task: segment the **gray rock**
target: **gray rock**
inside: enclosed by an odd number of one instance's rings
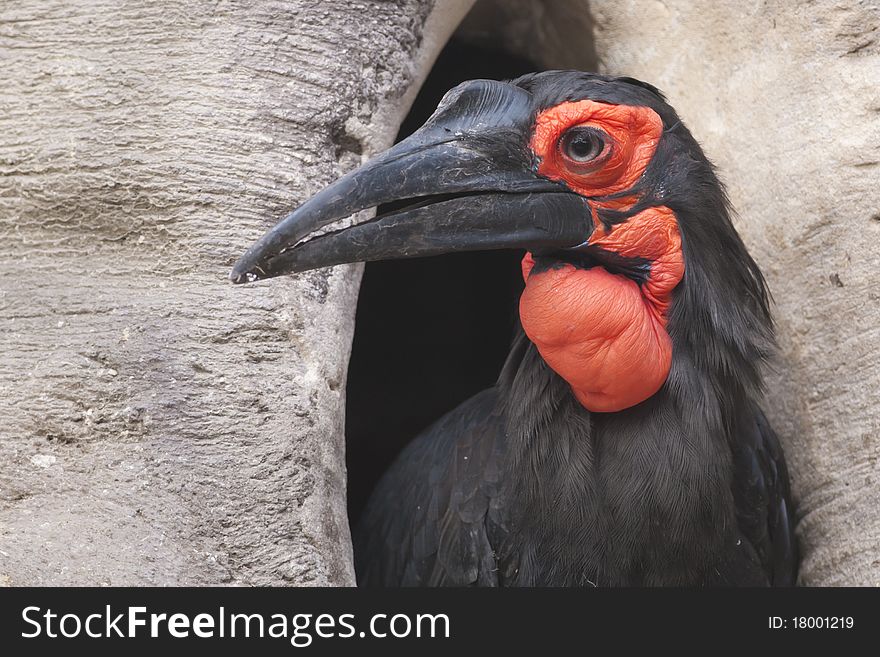
[[[233,259],[286,211],[378,148],[388,147],[422,77],[467,6],[461,2],[432,17],[429,0],[372,3],[258,2],[241,5],[112,2],[104,0],[74,6],[60,0],[28,0],[3,6],[3,65],[0,69],[0,481],[0,583],[50,584],[352,584],[353,572],[344,498],[343,417],[345,381],[360,267],[342,267],[244,288],[230,286],[226,277]]]

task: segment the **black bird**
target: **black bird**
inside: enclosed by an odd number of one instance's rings
[[[773,332],[764,278],[732,225],[725,191],[700,147],[658,90],[632,78],[552,70],[505,82],[474,80],[452,89],[420,130],[311,198],[258,241],[233,268],[232,281],[245,282],[342,263],[432,255],[451,251],[523,248],[526,285],[520,303],[521,328],[496,385],[461,404],[408,445],[379,483],[355,533],[358,580],[365,585],[587,586],[592,585],[792,585],[796,578],[797,558],[788,475],[782,450],[760,407],[763,392],[760,367],[773,350]],[[361,224],[313,236],[318,229],[362,209],[404,199],[412,203]]]

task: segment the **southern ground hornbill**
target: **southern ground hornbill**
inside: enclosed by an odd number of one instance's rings
[[[797,560],[788,477],[782,450],[760,407],[762,384],[760,367],[772,350],[773,340],[765,280],[733,227],[723,187],[693,137],[655,87],[635,80],[565,70],[526,75],[510,82],[474,80],[450,90],[429,120],[414,134],[314,196],[261,238],[233,268],[232,281],[244,282],[348,262],[431,255],[460,250],[525,248],[519,332],[498,382],[437,421],[405,449],[379,483],[355,532],[358,580],[366,585],[787,585],[795,581]],[[359,210],[404,199],[412,202],[355,226],[314,235],[320,229]]]

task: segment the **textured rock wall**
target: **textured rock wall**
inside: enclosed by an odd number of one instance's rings
[[[344,499],[345,474],[342,441],[345,377],[360,268],[343,267],[241,289],[230,286],[225,277],[234,258],[283,213],[373,151],[389,145],[421,77],[470,3],[452,2],[433,15],[431,0],[367,2],[270,1],[214,2],[21,0],[0,8],[0,584],[351,584],[353,577]]]

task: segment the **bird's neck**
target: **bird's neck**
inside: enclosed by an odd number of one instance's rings
[[[672,342],[666,330],[666,314],[670,304],[672,292],[684,274],[681,240],[674,214],[666,207],[651,207],[610,231],[598,225],[588,244],[625,257],[647,258],[650,270],[642,285],[624,274],[612,273],[602,266],[583,268],[563,261],[537,270],[530,255],[523,262],[526,287],[520,301],[520,317],[524,330],[549,366],[568,382],[577,400],[591,412],[613,412],[634,406],[655,394],[666,381],[672,363]]]
[[[500,561],[532,565],[511,578],[523,585],[655,584],[690,585],[708,577],[719,556],[736,541],[730,496],[730,456],[726,433],[717,410],[718,400],[704,396],[712,389],[707,385],[694,385],[683,398],[677,388],[663,390],[641,404],[617,413],[592,413],[576,400],[570,385],[554,372],[523,333],[519,333],[498,382],[500,405],[506,422],[504,483],[514,512],[510,556],[502,551]],[[675,360],[671,375],[695,376],[694,368]]]

